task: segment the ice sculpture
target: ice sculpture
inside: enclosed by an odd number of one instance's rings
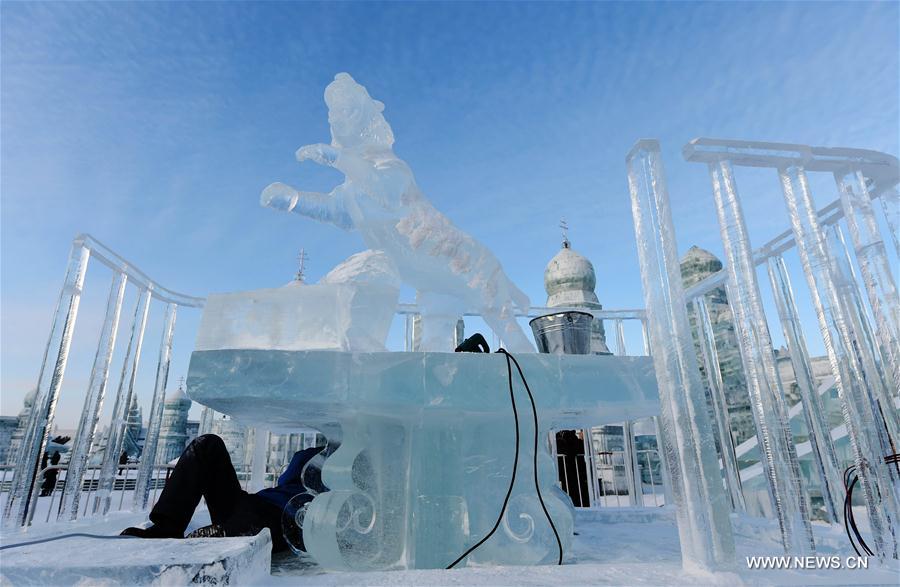
[[[499,262],[489,250],[469,235],[457,228],[427,200],[418,187],[409,166],[392,152],[393,132],[382,114],[385,105],[370,97],[366,89],[345,73],[339,73],[325,91],[332,141],[330,145],[315,144],[302,147],[295,153],[298,161],[309,160],[344,173],[345,181],[328,194],[298,190],[283,183],[272,183],[261,194],[262,205],[299,214],[349,230],[357,230],[371,249],[384,252],[395,264],[402,281],[417,289],[417,301],[423,316],[422,350],[453,350],[453,333],[458,317],[467,310],[481,314],[511,352],[530,352],[534,349],[515,319],[516,310],[527,312],[530,300],[506,276]]]
[[[352,256],[334,269],[317,284],[310,285],[294,282],[280,288],[209,295],[194,349],[233,348],[283,350],[327,349],[349,351],[383,351],[386,337],[393,319],[399,293],[399,282],[390,259],[381,252],[367,251]]]
[[[244,350],[223,348],[192,353],[187,385],[190,397],[223,413],[236,414],[249,426],[264,426],[276,432],[311,426],[341,440],[339,448],[325,460],[321,476],[329,491],[317,494],[299,520],[309,554],[326,569],[444,568],[487,534],[499,516],[511,478],[518,445],[517,472],[509,505],[495,534],[460,564],[556,564],[558,555],[557,541],[536,493],[536,483],[566,553],[571,545],[574,519],[571,502],[558,486],[556,469],[548,451],[547,434],[553,428],[575,428],[657,415],[659,408],[652,362],[646,357],[527,354],[518,357],[535,400],[538,417],[533,419],[529,400],[513,366],[514,392],[520,426],[517,436],[508,386],[509,373],[504,356],[496,354]]]
[[[858,149],[810,147],[803,145],[697,138],[683,149],[686,160],[706,163],[730,172],[714,174],[713,179],[722,179],[723,195],[734,200],[730,207],[737,212],[740,206],[730,168],[735,165],[771,169],[777,171],[800,258],[841,401],[844,421],[869,518],[875,554],[881,558],[898,558],[897,522],[900,518],[900,481],[896,470],[873,456],[893,453],[890,430],[896,429],[896,417],[891,412],[886,380],[891,374],[879,367],[877,357],[881,353],[870,336],[852,276],[842,268],[843,260],[829,250],[825,232],[816,210],[807,178],[807,171],[834,173],[841,190],[845,213],[859,216],[849,222],[867,222],[868,212],[860,207],[861,187],[852,183],[862,180],[868,193],[890,193],[900,178],[897,158],[878,152]],[[863,255],[861,262],[871,264],[867,287],[870,295],[891,299],[889,283],[877,281],[889,275],[875,270],[884,263],[879,258],[884,249],[870,236],[858,234],[859,244],[877,245]],[[741,271],[749,272],[753,266],[743,254]],[[880,308],[882,317],[890,311],[890,302]],[[732,222],[739,218],[731,213]]]

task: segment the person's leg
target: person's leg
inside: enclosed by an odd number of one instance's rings
[[[149,517],[155,526],[146,532],[130,532],[131,534],[152,537],[182,537],[201,498],[205,497],[213,523],[221,523],[230,517],[240,496],[246,493],[241,488],[225,445],[221,438],[212,434],[200,436],[190,443],[179,459]]]

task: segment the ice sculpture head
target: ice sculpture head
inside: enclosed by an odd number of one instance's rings
[[[365,87],[359,84],[347,73],[340,73],[335,76],[335,80],[328,85],[325,91],[325,101],[329,110],[328,119],[331,127],[332,145],[339,148],[372,147],[391,148],[394,141],[392,130],[382,114],[385,104],[371,98]]]

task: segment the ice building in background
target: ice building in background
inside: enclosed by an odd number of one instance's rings
[[[704,295],[706,304],[715,338],[715,342],[727,406],[728,416],[735,444],[739,444],[756,435],[738,343],[735,331],[734,318],[728,303],[728,299],[725,287],[718,287]],[[680,261],[680,265],[683,287],[686,289],[723,269],[723,264],[715,255],[695,245],[689,248]],[[694,336],[697,355],[701,357],[700,343],[696,336],[696,315],[692,311],[689,315]],[[699,367],[704,374],[701,381],[706,381],[702,358]]]
[[[789,405],[793,406],[801,401],[800,392],[789,349],[782,345],[779,349],[775,350],[778,373]],[[817,385],[821,385],[831,379],[831,368],[827,357],[823,356],[809,357],[809,364],[812,376]],[[833,428],[841,424],[842,418],[838,409],[835,414],[830,414],[830,427]],[[836,390],[832,391],[836,394]]]
[[[227,447],[234,469],[239,472],[243,470],[250,464],[247,452],[247,440],[248,430],[237,421],[230,416],[222,414],[216,414],[211,424],[209,433],[215,434],[221,437]]]
[[[14,464],[14,460],[10,460],[10,453],[9,449],[12,437],[18,426],[19,419],[14,416],[0,416],[0,465]]]
[[[9,443],[9,464],[14,464],[17,455],[21,447],[36,393],[36,389],[33,389],[25,395],[23,402],[23,406],[16,418],[17,422],[16,428],[12,433]]]
[[[178,458],[184,449],[188,440],[188,413],[192,403],[185,393],[183,380],[176,390],[169,395],[164,404],[158,451],[158,462],[166,463]]]

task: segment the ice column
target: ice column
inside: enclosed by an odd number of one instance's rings
[[[879,198],[895,251],[900,256],[900,239],[898,239],[898,233],[900,229],[897,224],[900,219],[900,192],[896,187],[882,192]]]
[[[649,335],[648,327],[646,319],[642,319],[641,322],[642,335],[643,349],[644,355],[649,356],[651,355],[651,351]]]
[[[671,488],[670,475],[668,471],[669,463],[665,457],[666,451],[664,444],[660,419],[657,415],[652,418],[657,444],[657,450],[660,462],[660,469],[663,487],[665,503],[669,504],[673,503]],[[642,318],[641,323],[642,337],[644,354],[651,357],[650,335],[646,318]]]
[[[858,169],[844,174],[836,173],[835,177],[840,192],[843,209],[874,318],[876,336],[886,359],[889,388],[895,390],[900,382],[900,303],[884,243],[881,237],[865,177]]]
[[[211,431],[211,425],[214,418],[214,410],[206,406],[202,410],[198,430],[198,435],[202,435],[207,434]]]
[[[701,349],[707,381],[712,399],[721,453],[726,485],[731,499],[732,509],[738,512],[745,512],[745,504],[731,430],[728,416],[727,405],[716,346],[714,333],[704,298],[700,296],[692,301],[696,317],[698,337]]]
[[[768,259],[768,273],[792,366],[800,393],[807,426],[813,459],[822,482],[822,492],[825,508],[830,522],[837,523],[841,521],[838,508],[842,492],[839,466],[813,374],[804,335],[801,329],[793,292],[787,271],[782,257],[777,255]]]
[[[66,482],[61,499],[58,519],[76,520],[77,516],[85,469],[88,461],[105,395],[110,365],[115,345],[121,309],[127,281],[125,274],[115,271],[113,275],[107,306],[86,394],[83,410],[73,444],[66,476]]]
[[[167,303],[154,390],[147,432],[134,493],[134,509],[146,509],[149,504],[149,495],[154,472],[157,446],[160,432],[168,374],[171,356],[177,306],[173,303]]]
[[[709,422],[704,389],[700,379],[681,281],[676,242],[658,141],[641,139],[632,149],[626,158],[629,186],[644,296],[655,370],[659,387],[664,454],[670,478],[673,501],[676,507],[684,567],[715,568],[734,564],[734,544],[727,501],[720,476],[712,429]]]
[[[668,450],[665,445],[665,440],[662,433],[661,421],[659,416],[653,416],[652,418],[657,444],[657,451],[660,462],[660,469],[662,480],[665,504],[669,505],[674,502],[672,494],[671,477],[668,467],[670,466],[666,456]]]
[[[119,465],[118,460],[123,449],[128,410],[132,400],[135,379],[140,358],[143,338],[152,295],[148,289],[142,289],[136,303],[130,334],[118,386],[105,450],[103,458],[97,492],[93,506],[93,511],[104,515],[109,511],[111,494],[114,486],[116,472]]]
[[[623,425],[623,441],[626,481],[629,493],[629,505],[634,506],[643,506],[642,487],[640,473],[640,468],[637,458],[632,421],[625,421]],[[614,319],[614,326],[616,342],[615,355],[620,356],[626,356],[627,352],[625,341],[623,319]]]
[[[253,430],[253,452],[251,462],[251,475],[250,475],[248,491],[253,492],[259,491],[265,487],[265,479],[268,460],[268,454],[270,443],[270,432],[262,428],[258,427]]]
[[[36,478],[41,456],[45,450],[65,370],[90,252],[79,238],[73,244],[68,263],[65,281],[57,305],[49,339],[45,352],[39,377],[36,395],[15,469],[11,491],[5,504],[4,521],[24,526],[30,518],[29,511],[36,503],[40,481]]]
[[[625,421],[622,426],[626,481],[629,493],[629,505],[639,507],[643,506],[642,485],[641,485],[639,464],[637,462],[634,438],[633,422],[629,421]]]
[[[813,553],[815,548],[809,514],[808,498],[803,486],[783,393],[777,371],[774,353],[758,285],[754,260],[730,161],[722,159],[709,164],[721,236],[724,247],[729,280],[729,301],[732,309],[751,402],[751,409],[757,429],[762,464],[774,510],[779,522],[785,553],[800,555]]]
[[[847,312],[835,279],[833,262],[826,247],[825,237],[819,223],[803,168],[793,165],[778,169],[795,239],[814,304],[820,328],[842,403],[843,414],[861,488],[868,511],[874,549],[877,557],[897,556],[897,545],[892,524],[897,524],[898,514],[896,486],[892,486],[891,468],[884,463],[878,430],[884,429],[876,412],[871,386],[881,384],[880,375],[874,371],[868,347],[865,340],[860,339],[861,325],[851,323],[852,315]]]
[[[623,320],[619,319],[614,320],[616,343],[616,356],[626,356],[627,354],[624,332],[624,325]]]
[[[890,417],[892,401],[890,394],[891,387],[890,374],[885,371],[887,361],[879,349],[863,300],[863,296],[858,286],[859,282],[854,271],[840,226],[835,225],[825,232],[834,264],[833,268],[835,281],[847,315],[851,323],[858,325],[857,333],[860,340],[865,341],[865,346],[857,352],[869,369],[880,376],[880,380],[873,379],[868,387],[875,403],[873,407],[876,419],[882,425],[879,429],[882,448],[887,455],[898,451],[894,440],[900,436],[896,417]],[[895,471],[896,467],[888,468]]]

